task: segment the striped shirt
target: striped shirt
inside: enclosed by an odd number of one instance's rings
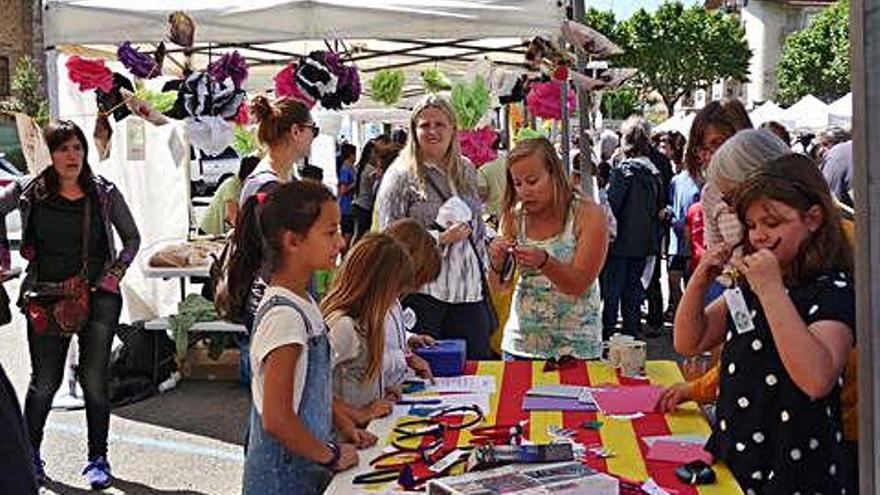
[[[449,303],[468,303],[483,301],[481,268],[478,263],[486,264],[485,226],[482,220],[482,207],[476,192],[477,172],[470,163],[465,164],[465,176],[471,191],[456,191],[444,171],[435,166],[427,166],[426,171],[435,185],[443,191],[443,197],[428,184],[421,184],[413,172],[398,159],[386,172],[379,189],[376,201],[377,216],[379,228],[383,230],[396,220],[403,218],[413,218],[432,233],[436,233],[435,220],[442,204],[450,197],[457,194],[471,209],[473,219],[470,223],[472,230],[471,236],[479,252],[479,259],[467,239],[451,244],[441,246],[442,260],[440,275],[436,280],[420,288],[418,292],[429,295],[441,301]]]

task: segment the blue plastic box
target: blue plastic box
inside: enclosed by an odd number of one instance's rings
[[[459,376],[463,374],[466,357],[466,344],[464,339],[452,339],[450,340],[439,340],[435,346],[417,348],[414,350],[415,354],[426,360],[431,368],[433,375],[442,377],[449,376]]]

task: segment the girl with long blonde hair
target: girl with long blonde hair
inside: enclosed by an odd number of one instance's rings
[[[331,359],[333,371],[333,396],[355,410],[353,418],[359,427],[372,419],[390,412],[390,405],[384,401],[383,358],[385,342],[385,323],[386,315],[403,292],[410,289],[413,279],[413,266],[409,256],[402,246],[386,234],[369,233],[352,247],[335,276],[330,289],[320,305],[330,327]],[[349,437],[350,432],[341,432]]]

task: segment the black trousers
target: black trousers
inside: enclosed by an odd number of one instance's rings
[[[17,396],[2,367],[0,367],[0,440],[0,457],[3,467],[0,471],[0,493],[31,495],[36,495],[38,491],[34,473],[31,447],[27,439]]]
[[[90,460],[100,456],[106,456],[111,406],[108,396],[108,376],[111,345],[117,326],[122,304],[121,295],[99,290],[92,293],[90,299],[90,316],[88,324],[77,337],[79,342],[80,352],[77,376],[83,388],[88,430],[88,455]],[[63,380],[64,368],[71,337],[43,334],[38,336],[28,320],[28,339],[32,370],[30,382],[25,401],[25,417],[30,441],[34,451],[39,453],[45,424],[53,399]]]
[[[411,294],[402,299],[402,305],[406,308],[411,308],[417,315],[417,325],[411,330],[415,333],[427,334],[437,339],[465,339],[468,359],[483,360],[493,358],[490,346],[490,319],[488,311],[487,301],[471,303],[447,303],[425,294]]]
[[[354,217],[354,231],[351,243],[352,245],[364,235],[371,230],[373,217],[373,209],[368,210],[356,205],[352,205],[352,214]]]

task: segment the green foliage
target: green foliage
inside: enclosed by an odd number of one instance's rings
[[[10,100],[0,103],[0,110],[10,112],[20,112],[32,117],[40,125],[44,125],[49,119],[48,103],[42,92],[42,78],[30,57],[24,55],[18,61],[11,85],[13,96]]]
[[[640,104],[640,97],[637,89],[633,88],[624,87],[617,90],[602,92],[601,108],[603,117],[610,119],[622,120],[638,112]]]
[[[683,6],[679,1],[667,1],[651,14],[640,8],[627,20],[613,25],[613,14],[593,11],[587,13],[587,22],[594,21],[593,27],[623,48],[625,53],[612,59],[613,66],[637,68],[639,72],[632,84],[644,94],[657,91],[671,115],[676,100],[695,89],[707,87],[716,80],[731,78],[741,81],[748,80],[748,65],[751,54],[746,41],[744,29],[735,17],[716,11],[708,11],[701,5]]]
[[[370,81],[371,98],[376,101],[392,106],[398,102],[401,96],[405,80],[405,73],[401,70],[384,69],[377,72],[375,76]]]
[[[453,85],[451,97],[451,102],[456,114],[458,127],[463,130],[475,128],[479,121],[488,110],[491,102],[491,94],[483,78],[477,76],[473,82],[458,82]]]
[[[792,104],[808,94],[812,94],[826,102],[830,102],[850,92],[850,74],[849,1],[839,0],[835,4],[818,14],[807,28],[789,36],[783,48],[778,66],[779,99],[782,104]]]

